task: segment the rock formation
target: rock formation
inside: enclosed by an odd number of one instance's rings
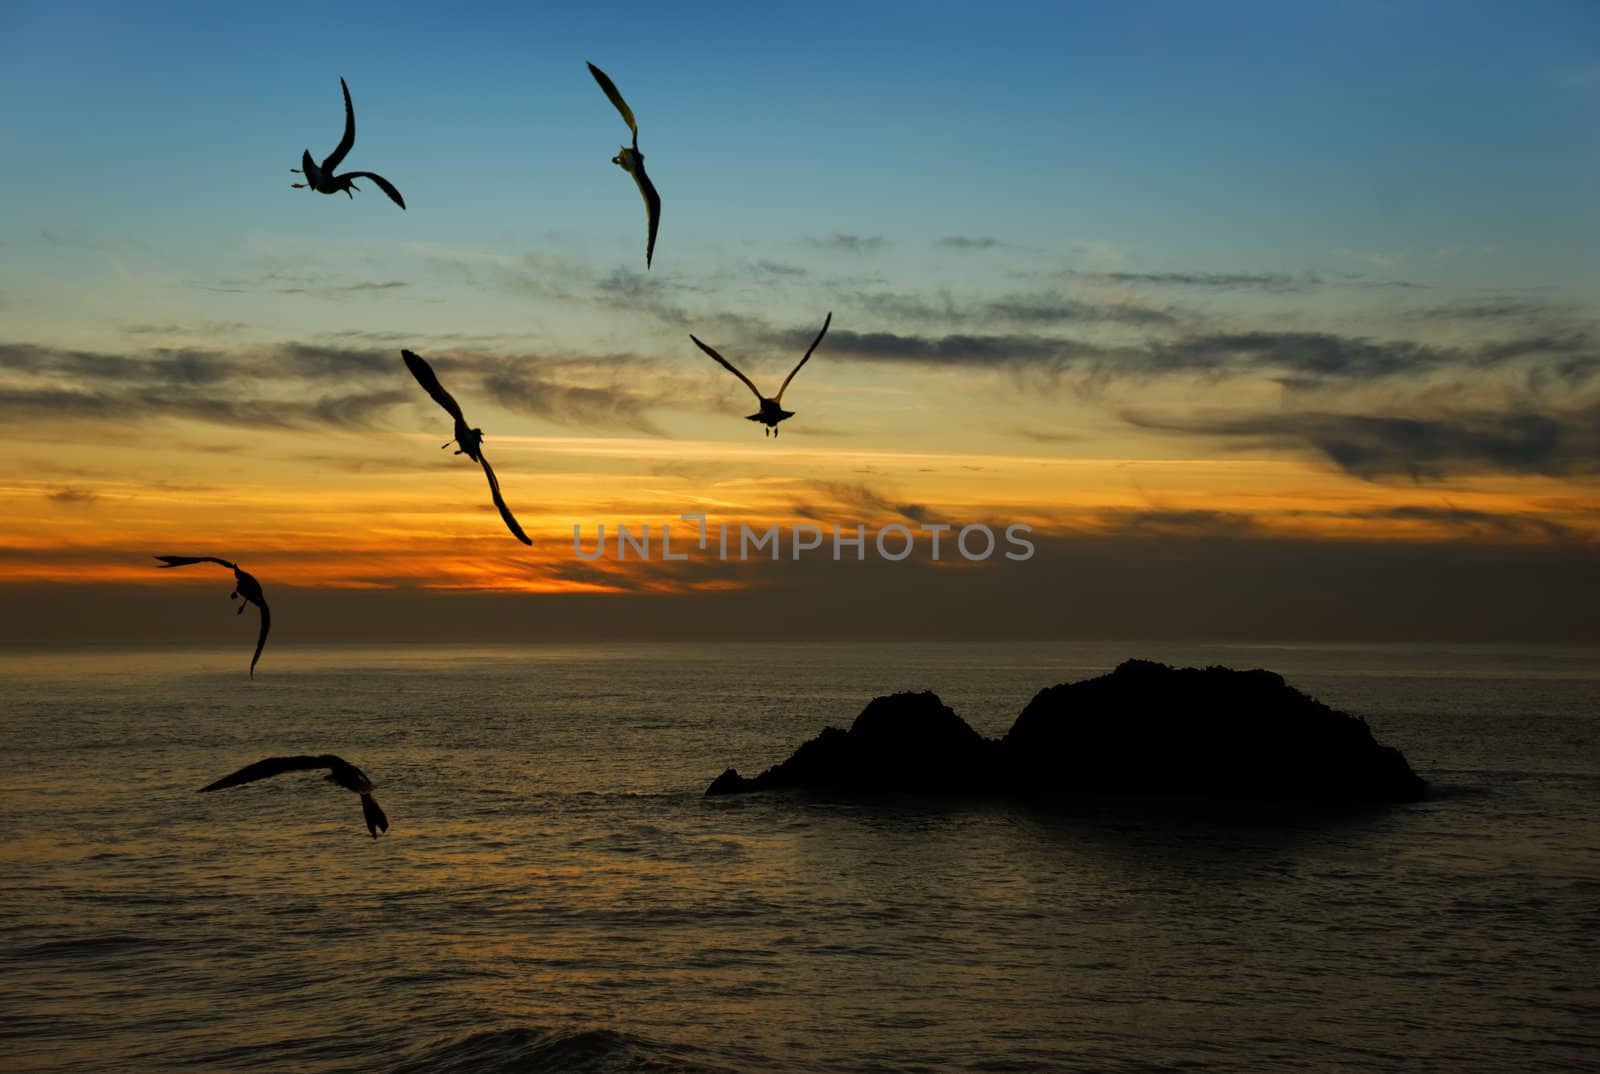
[[[1107,795],[1194,796],[1215,799],[1298,802],[1388,802],[1420,799],[1426,787],[1397,749],[1377,744],[1363,720],[1330,708],[1287,685],[1279,675],[1263,670],[1239,671],[1221,667],[1177,669],[1148,661],[1128,660],[1107,676],[1041,689],[1000,741],[985,739],[931,693],[904,693],[872,699],[848,731],[829,727],[780,764],[749,780],[729,768],[708,787],[708,795],[786,788],[1004,795],[1055,799]]]

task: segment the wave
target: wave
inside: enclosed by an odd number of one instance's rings
[[[735,1068],[710,1062],[695,1048],[652,1041],[640,1035],[606,1029],[543,1030],[525,1027],[513,1027],[475,1033],[421,1047],[419,1054],[392,1069],[391,1074],[631,1074],[734,1074]]]

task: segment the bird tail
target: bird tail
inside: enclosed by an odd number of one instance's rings
[[[384,812],[373,797],[369,794],[361,794],[361,800],[365,822],[372,837],[376,839],[380,830],[387,832],[389,825],[387,818]]]

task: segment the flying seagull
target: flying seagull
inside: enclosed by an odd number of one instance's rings
[[[650,266],[660,217],[660,198],[646,172],[643,154],[639,151],[637,143],[638,135],[636,122],[632,111],[610,78],[592,63],[587,63],[589,70],[606,95],[617,109],[632,132],[632,147],[623,146],[611,161],[633,176],[646,205],[648,216],[647,255],[647,270]]]
[[[334,171],[353,146],[355,135],[355,124],[351,97],[345,81],[341,76],[341,86],[343,90],[346,122],[343,136],[335,150],[318,165],[314,162],[308,150],[303,151],[302,169],[290,169],[294,173],[303,174],[307,182],[291,184],[295,188],[309,188],[324,194],[335,194],[343,190],[353,200],[352,190],[358,190],[353,181],[358,178],[372,179],[386,195],[404,210],[406,205],[399,191],[388,181],[375,173],[360,171],[334,175]]]
[[[781,408],[781,399],[790,382],[805,364],[826,333],[831,322],[830,310],[818,335],[799,362],[785,379],[777,394],[771,398],[764,397],[748,377],[730,363],[711,347],[691,334],[691,339],[705,352],[740,379],[756,396],[760,402],[760,412],[746,416],[748,420],[760,422],[767,426],[767,433],[774,437],[778,435],[778,424],[795,413]]]
[[[428,363],[413,352],[403,350],[402,355],[406,365],[416,379],[427,392],[454,420],[454,437],[440,448],[456,443],[458,448],[455,454],[464,454],[481,465],[487,478],[494,503],[511,533],[522,543],[531,545],[531,541],[523,531],[503,500],[495,474],[481,450],[482,430],[468,427],[459,404],[442,386]]]
[[[242,615],[248,603],[254,603],[260,608],[260,632],[250,667],[250,674],[253,679],[253,671],[260,656],[270,628],[270,615],[261,585],[255,577],[239,568],[235,563],[216,557],[156,556],[163,568],[178,567],[207,562],[215,563],[233,570],[236,578],[235,589],[229,600],[241,598],[237,612]]]
[[[365,822],[370,834],[376,839],[380,830],[387,831],[389,826],[385,813],[372,796],[373,784],[359,768],[334,755],[270,757],[253,763],[200,789],[201,793],[227,788],[292,771],[332,769],[325,779],[360,795]]]

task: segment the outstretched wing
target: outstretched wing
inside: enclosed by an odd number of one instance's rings
[[[345,109],[345,128],[343,136],[337,147],[323,162],[322,168],[329,176],[352,148],[355,137],[355,125],[352,102],[345,80],[341,76],[341,86],[343,93]]]
[[[236,564],[216,557],[206,556],[202,557],[180,556],[170,556],[165,555],[153,557],[162,561],[161,568],[178,567],[207,562],[221,565],[230,569],[237,569]]]
[[[807,362],[827,331],[831,321],[831,310],[826,316],[824,325],[816,338],[806,352],[802,359],[785,379],[773,401],[780,403],[785,390],[794,377]]]
[[[270,628],[270,615],[268,607],[264,600],[256,601],[260,610],[260,630],[256,647],[250,666],[250,675],[253,679],[253,672],[261,654]]]
[[[712,348],[691,334],[691,339],[705,352],[740,379],[756,396],[758,400],[765,402],[764,398],[752,382],[741,372]]]
[[[201,793],[222,789],[278,775],[287,772],[331,768],[344,762],[332,755],[300,755],[268,758],[248,765],[200,789]]]
[[[370,179],[378,185],[386,195],[402,209],[406,208],[403,198],[397,189],[388,181],[375,173],[359,171],[346,173],[344,177],[352,178],[365,178]]]
[[[607,75],[593,64],[586,61],[588,68],[595,79],[610,100],[617,109],[632,132],[635,148],[637,148],[637,127],[634,115],[615,85]]]
[[[460,406],[442,386],[428,363],[419,356],[408,350],[402,350],[403,360],[415,378],[433,399],[455,420],[465,422]]]
[[[495,474],[487,460],[480,452],[479,460],[487,478],[493,501],[510,532],[520,541],[526,545],[531,545],[531,540],[523,531],[503,500]]]
[[[633,173],[647,209],[648,219],[647,248],[647,270],[650,266],[660,217],[660,198],[645,170],[642,155],[635,154]]]

